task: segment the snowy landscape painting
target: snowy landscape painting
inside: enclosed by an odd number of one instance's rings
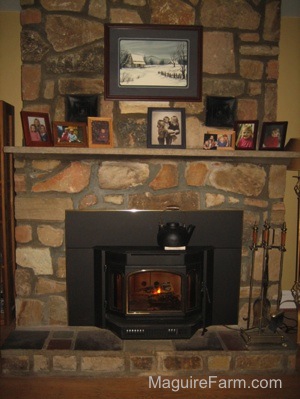
[[[187,87],[189,82],[188,75],[188,58],[189,43],[184,40],[180,41],[174,40],[120,40],[119,61],[119,86],[148,86],[161,87],[170,86]]]
[[[148,100],[155,99],[197,101],[201,100],[202,79],[202,26],[145,25],[127,24],[105,24],[105,60],[104,71],[105,99],[117,99]]]

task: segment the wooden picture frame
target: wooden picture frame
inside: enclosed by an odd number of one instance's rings
[[[234,150],[235,148],[235,133],[233,130],[225,129],[208,128],[204,134],[203,149],[208,150]]]
[[[92,148],[108,148],[113,147],[113,133],[112,120],[111,118],[95,117],[88,117],[88,146]]]
[[[154,148],[185,148],[186,144],[186,129],[185,108],[148,108],[148,124],[147,143],[147,147]]]
[[[258,125],[259,124],[258,120],[238,120],[235,122],[234,129],[236,134],[236,138],[235,149],[238,150],[255,150],[256,148]]]
[[[202,26],[193,26],[130,24],[105,24],[105,64],[104,68],[105,98],[118,100],[122,99],[133,100],[163,100],[200,101],[202,97]]]
[[[86,124],[80,122],[58,121],[54,121],[53,124],[53,132],[54,146],[63,147],[87,147],[87,139]]]
[[[260,139],[259,150],[282,151],[284,148],[287,129],[288,124],[287,120],[282,122],[264,122],[262,126],[262,130]]]
[[[53,141],[51,131],[51,127],[49,114],[40,112],[33,112],[21,111],[21,118],[23,130],[25,145],[28,146],[44,147],[53,146]]]

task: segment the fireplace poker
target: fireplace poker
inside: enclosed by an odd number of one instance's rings
[[[283,223],[281,230],[281,242],[279,247],[278,248],[281,253],[280,260],[280,266],[279,275],[278,286],[277,303],[277,307],[276,309],[278,313],[279,311],[282,298],[282,282],[283,262],[283,257],[284,253],[286,250],[285,243],[286,245],[286,233],[287,229],[286,227],[286,223]]]
[[[251,244],[250,249],[252,252],[252,260],[250,276],[250,282],[249,297],[248,306],[247,325],[247,329],[251,328],[250,327],[251,309],[253,290],[253,277],[255,261],[255,252],[258,250],[257,241],[258,227],[256,223],[256,221],[252,229],[252,246]]]
[[[263,256],[263,262],[262,273],[261,286],[260,297],[255,300],[253,307],[254,318],[253,322],[253,326],[259,328],[259,332],[261,333],[263,325],[263,320],[268,320],[268,314],[270,310],[271,305],[267,297],[267,293],[269,282],[269,272],[268,268],[269,258],[269,238],[270,226],[266,220],[264,225],[262,242],[262,246],[264,251]]]

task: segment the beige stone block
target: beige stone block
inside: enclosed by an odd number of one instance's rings
[[[52,260],[49,248],[40,248],[26,247],[16,248],[16,260],[17,264],[23,267],[31,268],[36,275],[52,275],[53,273]]]
[[[208,173],[208,167],[207,163],[201,162],[191,162],[193,163],[188,163],[186,167],[185,176],[187,184],[191,186],[202,186],[205,184],[205,180]]]
[[[49,225],[40,225],[42,226],[38,226],[37,231],[39,241],[43,244],[47,246],[54,247],[59,247],[63,244],[64,236],[64,230],[62,229],[55,228]]]
[[[166,371],[175,371],[182,370],[180,371],[197,370],[202,370],[203,368],[203,361],[201,356],[195,356],[184,355],[180,356],[165,356],[163,360],[163,369]]]
[[[88,186],[90,178],[91,168],[91,164],[86,162],[72,162],[68,167],[54,176],[33,185],[32,190],[34,192],[46,192],[51,191],[71,193],[77,193],[81,191]]]
[[[259,370],[264,371],[277,371],[283,369],[283,355],[271,354],[266,354],[258,353],[260,354],[251,355],[245,354],[242,356],[238,355],[236,358],[236,369],[243,371]]]
[[[106,195],[105,197],[104,195],[104,200],[106,203],[110,203],[116,205],[120,205],[124,203],[124,196],[122,195]]]
[[[29,297],[31,294],[33,290],[34,278],[34,274],[32,270],[28,268],[26,269],[17,268],[17,269],[15,273],[15,288],[17,296],[25,297]]]
[[[130,361],[131,367],[130,365],[131,370],[147,371],[152,370],[154,362],[154,358],[151,356],[132,356],[130,357]]]
[[[178,206],[182,210],[200,210],[200,199],[199,194],[195,192],[188,191],[186,192],[177,192],[168,194],[158,195],[152,195],[151,193],[147,192],[140,195],[138,194],[129,196],[129,209],[142,209],[149,210],[147,209],[158,210],[165,210],[169,206]]]
[[[139,113],[147,115],[148,109],[148,108],[153,107],[169,108],[169,102],[156,102],[142,101],[144,102],[138,101],[120,101],[119,104],[120,110],[122,114],[135,114]]]
[[[154,179],[149,183],[149,187],[156,191],[157,190],[166,189],[178,186],[178,169],[177,165],[173,164],[163,164],[160,170]]]
[[[24,244],[30,242],[32,239],[32,227],[29,225],[20,225],[15,227],[15,238],[17,243],[21,243]]]
[[[186,3],[180,0],[170,0],[166,1],[156,0],[151,0],[151,21],[149,21],[153,24],[162,24],[185,25],[193,25],[195,22],[195,11],[193,7]]]
[[[225,196],[221,194],[216,194],[208,193],[205,195],[205,199],[206,207],[209,208],[221,205],[221,204],[225,203]]]
[[[65,298],[59,295],[55,296],[54,295],[49,297],[48,302],[49,320],[49,324],[52,325],[67,325],[67,303]]]
[[[77,361],[76,356],[70,356],[64,355],[66,356],[60,355],[55,355],[57,356],[53,356],[53,370],[56,371],[76,371],[77,367]]]
[[[284,165],[271,165],[270,170],[270,174],[268,184],[269,193],[269,197],[273,199],[282,198],[284,197],[286,182],[286,166]]]
[[[131,23],[142,24],[143,22],[138,12],[132,10],[128,10],[124,8],[110,8],[110,21],[113,23],[123,23],[121,24],[127,23]]]
[[[104,35],[104,27],[102,23],[74,16],[64,15],[48,14],[46,21],[45,28],[49,42],[51,43],[56,52],[60,52],[68,50],[91,43],[96,40],[100,40]],[[76,2],[68,2],[71,4],[76,4]],[[64,36],[64,40],[60,39]]]
[[[43,171],[48,171],[48,172],[52,171],[59,166],[60,166],[61,162],[61,161],[53,159],[49,159],[45,160],[33,160],[32,163],[32,167],[35,169]]]
[[[19,326],[36,326],[43,325],[44,313],[43,315],[44,309],[44,305],[42,301],[34,299],[26,299],[24,300],[17,297],[16,302],[16,324]]]
[[[102,357],[86,356],[82,356],[81,361],[81,371],[86,372],[108,372],[110,373],[124,371],[125,369],[125,361],[123,357],[101,356]]]
[[[15,197],[15,215],[17,220],[30,220],[53,221],[65,221],[65,211],[73,209],[73,203],[71,198],[40,197]]]
[[[233,33],[221,31],[223,32],[213,31],[215,32],[204,32],[203,39],[203,72],[204,72],[216,75],[219,74],[226,74],[235,73],[235,55],[234,50]]]
[[[7,357],[1,356],[1,360],[2,370],[3,374],[8,374],[12,373],[19,372],[29,371],[30,362],[29,360],[29,356],[23,355],[19,356],[11,356]]]
[[[47,278],[39,277],[37,281],[35,290],[36,294],[41,295],[48,294],[52,294],[66,292],[66,283],[57,281]]]
[[[98,173],[99,186],[103,189],[112,189],[119,190],[132,187],[135,187],[144,183],[148,179],[149,175],[149,167],[146,163],[128,162],[103,162],[102,166],[100,166]]]
[[[262,191],[265,185],[266,179],[266,174],[263,167],[251,164],[240,164],[236,166],[224,163],[217,165],[215,164],[210,173],[209,180],[209,184],[217,189],[220,189],[229,192],[239,193],[248,196],[258,196]]]
[[[58,278],[66,278],[66,258],[64,257],[59,257],[57,262],[57,266],[56,275]]]
[[[230,370],[230,368],[231,356],[216,355],[214,356],[208,356],[208,370],[211,371],[226,371]]]
[[[97,204],[98,200],[97,196],[94,194],[88,194],[82,198],[79,204],[79,209],[84,209],[94,205]]]
[[[34,372],[41,373],[49,372],[50,370],[50,362],[48,357],[43,355],[34,355],[33,358],[33,368]]]

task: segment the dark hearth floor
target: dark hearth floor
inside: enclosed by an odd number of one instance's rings
[[[225,327],[210,327],[207,332],[203,335],[202,330],[198,330],[191,339],[167,340],[128,340],[124,341],[108,330],[95,328],[75,327],[67,327],[59,329],[17,329],[11,332],[0,349],[5,350],[29,349],[38,350],[58,350],[93,351],[106,351],[139,350],[145,348],[152,348],[158,350],[191,351],[227,351],[268,350],[273,349],[292,350],[297,347],[289,338],[286,334],[282,333],[284,337],[283,343],[263,343],[247,345],[245,341],[242,337],[238,328],[229,329]]]

